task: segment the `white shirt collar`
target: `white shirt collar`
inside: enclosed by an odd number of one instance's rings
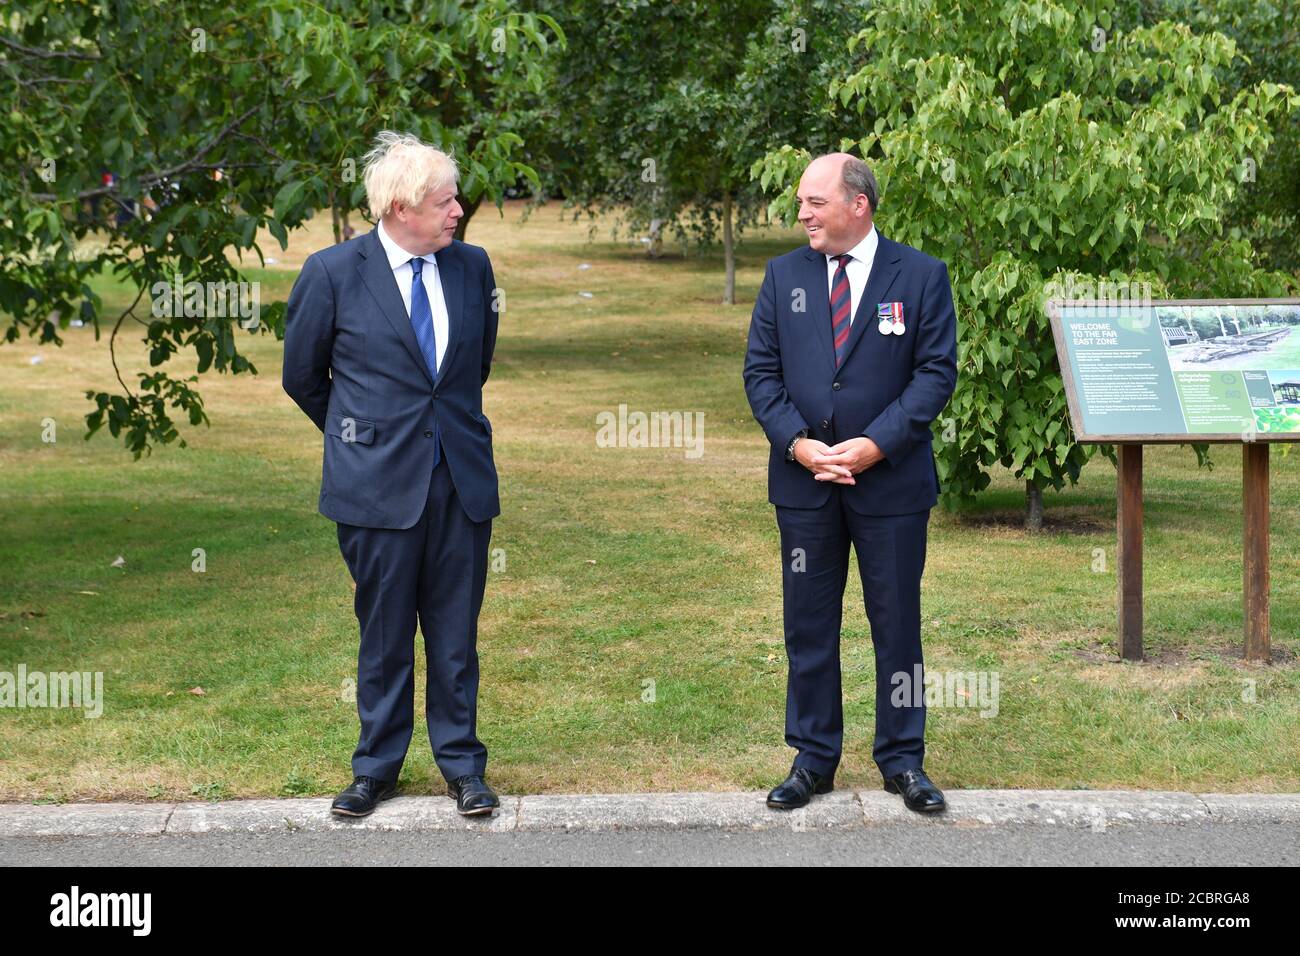
[[[867,235],[854,247],[846,252],[855,260],[867,263],[872,262],[878,243],[878,237],[873,223]],[[826,259],[829,265],[833,257],[827,254]]]
[[[376,227],[376,232],[386,255],[391,269],[395,270],[408,262],[413,258],[412,254],[403,249],[396,242],[386,231],[381,220]],[[434,253],[418,257],[436,266],[436,259]]]

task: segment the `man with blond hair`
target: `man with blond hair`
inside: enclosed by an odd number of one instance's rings
[[[361,735],[351,761],[355,780],[332,803],[336,816],[365,816],[394,793],[413,730],[415,629],[418,616],[427,656],[427,727],[435,761],[463,815],[491,814],[500,801],[484,780],[487,753],[475,730],[478,686],[477,622],[485,587],[491,519],[501,513],[489,422],[482,412],[482,388],[489,376],[498,327],[496,285],[487,252],[453,238],[463,209],[457,202],[458,169],[450,156],[412,136],[385,131],[365,158],[364,181],[369,209],[378,223],[373,231],[308,256],[289,298],[285,328],[283,387],[324,435],[320,512],[336,522],[340,549],[356,585],[355,610],[361,628],[356,692]]]

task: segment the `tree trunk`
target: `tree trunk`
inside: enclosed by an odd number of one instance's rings
[[[661,252],[662,242],[662,231],[663,219],[655,218],[651,220],[649,227],[649,241],[646,245],[646,253],[648,258],[658,258]]]
[[[723,203],[723,236],[725,271],[725,289],[723,303],[729,305],[735,305],[735,257],[734,238],[732,228],[733,200],[731,195],[728,191],[724,196]]]
[[[1041,531],[1043,522],[1043,511],[1042,492],[1033,482],[1026,480],[1026,502],[1025,529],[1031,531]]]
[[[472,217],[480,206],[482,199],[481,195],[476,199],[470,202],[463,197],[458,197],[458,200],[463,210],[463,215],[458,224],[454,236],[458,240],[464,242],[468,224]]]
[[[329,202],[331,211],[333,236],[335,244],[339,244],[342,240],[342,235],[340,211],[337,204],[335,192],[332,188],[329,195]]]

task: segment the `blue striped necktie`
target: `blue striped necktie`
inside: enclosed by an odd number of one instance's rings
[[[411,292],[410,319],[422,354],[431,375],[436,381],[438,373],[436,340],[431,307],[427,292],[422,280],[422,268],[426,261],[418,256],[409,260],[413,275]],[[433,468],[438,466],[440,459],[440,429],[435,421],[434,438],[434,453]]]

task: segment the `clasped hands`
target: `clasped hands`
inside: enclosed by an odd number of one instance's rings
[[[872,466],[885,457],[874,441],[866,437],[856,437],[831,446],[812,438],[803,438],[796,443],[793,452],[796,460],[814,474],[815,480],[852,485],[856,483],[853,476]]]

